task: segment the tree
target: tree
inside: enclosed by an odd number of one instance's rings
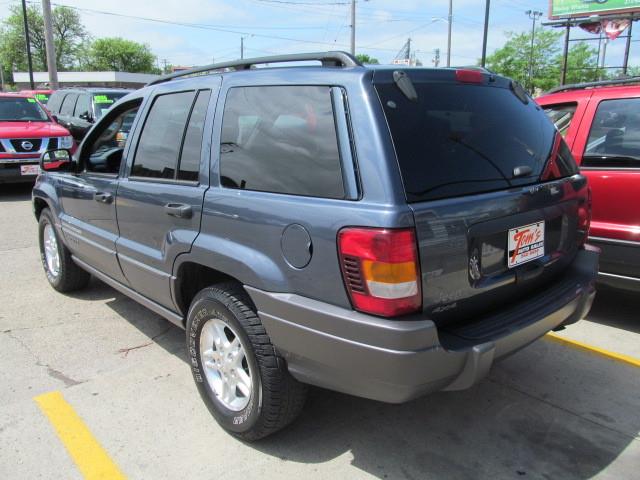
[[[600,77],[601,69],[597,68],[597,50],[583,42],[579,42],[572,47],[569,51],[567,62],[566,83],[571,84],[594,81]],[[559,69],[561,69],[562,61],[562,57],[560,54],[558,61],[560,65]]]
[[[89,37],[84,27],[81,23],[78,13],[70,8],[59,6],[52,9],[52,21],[54,42],[56,47],[56,60],[57,68],[62,71],[71,69],[79,64],[79,55],[82,45],[88,41]],[[13,70],[26,71],[28,67],[25,42],[22,10],[20,6],[11,6],[10,14],[2,23],[0,27],[0,62],[3,66],[6,74],[10,74]],[[44,22],[39,6],[31,5],[27,8],[27,13],[33,65],[34,70],[47,70],[44,28]]]
[[[110,71],[122,71],[138,73],[159,73],[155,65],[156,58],[151,51],[147,44],[143,44],[117,37],[105,38],[95,40],[88,49],[88,60],[87,65],[90,70],[97,71],[105,70]]]
[[[379,64],[379,60],[366,54],[361,53],[356,55],[356,57],[359,62],[363,64]]]
[[[562,33],[549,30],[537,30],[535,37],[532,56],[531,41],[531,33],[517,33],[511,32],[507,33],[508,40],[503,47],[497,50],[487,58],[487,67],[491,70],[514,79],[526,86],[532,92],[537,89],[547,90],[558,83],[560,72],[558,62],[558,56],[560,49],[558,41]],[[532,76],[531,83],[529,83],[529,65],[532,58]]]

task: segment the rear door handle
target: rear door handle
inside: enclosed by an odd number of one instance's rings
[[[101,192],[96,192],[94,195],[94,200],[95,200],[101,203],[110,204],[113,200],[113,196],[111,193]]]
[[[181,218],[187,218],[187,219],[192,217],[192,208],[190,205],[177,203],[170,203],[165,205],[164,209],[166,214],[174,217]]]

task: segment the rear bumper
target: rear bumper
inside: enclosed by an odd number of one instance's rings
[[[266,292],[250,287],[245,287],[258,309],[259,315],[273,343],[286,360],[291,374],[303,382],[359,396],[392,403],[404,402],[434,390],[458,390],[471,387],[486,375],[494,361],[527,345],[558,326],[576,322],[588,313],[595,295],[594,282],[597,274],[598,252],[582,250],[561,282],[566,286],[556,296],[544,291],[541,298],[521,303],[485,320],[499,326],[476,342],[466,340],[454,348],[445,348],[439,329],[431,320],[417,317],[406,320],[385,320],[296,295]]]

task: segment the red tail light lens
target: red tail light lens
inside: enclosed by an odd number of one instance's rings
[[[463,83],[476,83],[480,84],[484,82],[484,78],[483,73],[477,70],[467,70],[461,69],[455,71],[456,80]]]
[[[588,238],[590,226],[591,218],[592,199],[591,188],[589,187],[587,191],[587,201],[578,207],[578,245],[581,246],[585,244]]]
[[[420,273],[415,234],[414,229],[345,228],[338,233],[338,244],[343,276],[350,298],[355,309],[363,312],[386,317],[392,317],[419,311],[422,303]]]

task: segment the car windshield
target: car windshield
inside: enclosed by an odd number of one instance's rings
[[[0,98],[0,121],[22,121],[27,122],[31,121],[40,122],[45,122],[50,120],[43,109],[35,99],[23,97],[8,98]]]
[[[95,109],[96,117],[99,118],[103,116],[107,112],[111,106],[121,98],[129,92],[104,92],[100,93],[93,93],[93,101],[95,105]]]

